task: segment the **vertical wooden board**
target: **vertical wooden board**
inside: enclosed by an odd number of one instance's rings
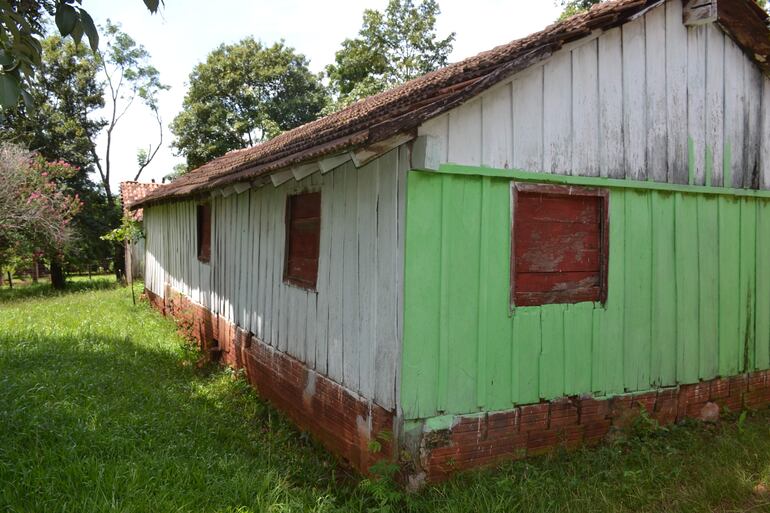
[[[249,194],[249,215],[251,220],[250,241],[248,255],[248,263],[247,271],[250,275],[247,314],[248,312],[247,322],[248,330],[255,335],[258,331],[257,322],[258,311],[260,310],[259,301],[259,293],[261,283],[259,269],[259,251],[261,247],[260,241],[261,229],[261,218],[260,207],[258,199],[258,189],[253,188],[244,194]]]
[[[601,325],[593,329],[600,333],[592,371],[592,387],[594,391],[602,391],[608,394],[624,392],[624,360],[623,351],[625,298],[626,258],[625,208],[627,191],[621,190],[612,190],[609,201],[609,235],[608,290],[606,307],[599,319]]]
[[[331,212],[331,249],[328,300],[329,317],[328,334],[328,374],[331,378],[339,383],[343,383],[343,281],[344,269],[343,264],[345,229],[345,205],[346,201],[345,190],[346,173],[352,168],[352,164],[348,163],[332,171],[334,183]]]
[[[646,91],[647,101],[646,126],[647,130],[646,143],[647,176],[654,181],[667,182],[668,178],[667,158],[667,100],[666,61],[665,57],[666,47],[666,10],[664,5],[650,10],[645,16],[645,51],[647,56],[646,61]]]
[[[572,121],[573,125],[572,134],[572,159],[571,170],[572,174],[586,176],[599,176],[599,144],[600,136],[599,123],[600,117],[598,72],[598,40],[594,40],[575,49],[572,53],[572,88],[573,104]]]
[[[512,84],[513,104],[513,168],[534,171],[539,171],[543,169],[543,66],[538,66],[516,77]]]
[[[336,171],[323,175],[321,190],[321,230],[319,248],[319,273],[317,287],[317,302],[315,356],[315,369],[321,374],[326,375],[328,362],[327,357],[328,351],[330,284],[332,233],[332,206],[334,199],[334,178]]]
[[[510,183],[506,180],[498,180],[492,179],[484,197],[485,220],[487,225],[486,234],[482,241],[486,246],[486,258],[488,274],[486,285],[487,289],[486,318],[481,318],[480,323],[486,325],[486,338],[480,338],[479,344],[486,344],[486,404],[488,410],[502,410],[510,407],[515,398],[511,396],[512,380],[518,379],[517,367],[512,367],[512,320],[509,315],[510,259]]]
[[[285,352],[287,347],[287,317],[288,311],[286,287],[283,281],[285,244],[285,212],[286,206],[284,188],[277,188],[273,190],[274,208],[273,213],[275,217],[274,272],[274,314],[275,332],[274,347]]]
[[[745,101],[744,105],[746,125],[745,143],[743,147],[744,153],[744,187],[755,189],[759,188],[760,184],[759,153],[762,145],[761,132],[761,102],[763,74],[755,63],[743,55],[745,82]]]
[[[512,84],[508,82],[489,91],[482,98],[482,144],[481,165],[496,168],[511,168],[513,161],[513,140],[512,131],[513,127],[512,106]]]
[[[454,109],[449,112],[448,147],[448,158],[451,163],[475,166],[481,165],[482,126],[481,105],[483,100],[476,98]]]
[[[275,224],[276,220],[274,196],[274,189],[271,185],[267,185],[263,197],[263,217],[265,218],[266,230],[265,273],[265,278],[263,286],[265,293],[265,297],[263,340],[272,346],[275,342],[276,322],[274,304],[275,263],[276,243],[276,228]]]
[[[746,106],[744,76],[744,60],[742,50],[728,36],[725,41],[724,116],[724,133],[726,157],[724,175],[732,179],[728,182],[734,187],[740,188],[744,187],[744,179],[745,173],[743,152],[747,119],[745,110]]]
[[[640,18],[622,25],[623,77],[623,142],[625,150],[625,158],[624,163],[627,179],[647,180],[646,150],[647,146],[646,107],[647,92],[645,59],[640,57],[645,55],[645,31],[644,18]]]
[[[425,165],[426,169],[438,169],[440,164],[448,162],[448,133],[449,113],[444,114],[422,123],[418,129],[418,136],[427,136],[427,143]]]
[[[763,75],[762,80],[761,115],[760,137],[762,141],[766,141],[770,140],[770,77]],[[770,189],[770,145],[765,143],[760,145],[759,149],[760,169],[760,184],[762,189]]]
[[[397,377],[396,368],[398,354],[397,299],[398,292],[397,269],[400,265],[398,258],[398,176],[398,163],[399,149],[388,153],[380,159],[378,171],[378,190],[376,214],[376,225],[377,243],[375,276],[376,291],[374,319],[375,333],[374,347],[375,351],[374,369],[376,375],[374,397],[376,403],[390,409],[394,404],[394,383]]]
[[[317,294],[309,291],[306,295],[307,302],[305,307],[306,315],[306,323],[304,329],[303,338],[305,345],[305,361],[309,369],[316,369],[315,355],[316,357],[316,346],[317,312]]]
[[[513,359],[514,379],[518,384],[514,401],[518,404],[527,404],[539,402],[540,398],[540,367],[539,362],[541,350],[541,308],[521,308],[516,310],[514,317],[513,330]]]
[[[565,372],[564,331],[564,305],[543,305],[541,309],[540,321],[541,337],[541,348],[539,360],[539,398],[548,400],[563,396],[565,392],[564,381]]]
[[[564,311],[564,316],[565,386],[565,395],[579,395],[591,392],[592,374],[593,310],[594,304],[587,302],[573,305],[567,305]]]
[[[676,368],[677,320],[676,287],[675,220],[674,194],[653,192],[651,196],[652,234],[652,326],[651,349],[651,384],[662,386],[672,386],[676,384]]]
[[[699,362],[698,340],[699,326],[699,285],[698,281],[699,269],[697,229],[697,198],[693,195],[676,193],[675,202],[676,236],[677,331],[677,382],[682,383],[698,382]]]
[[[756,335],[755,364],[757,369],[767,369],[770,365],[770,264],[770,226],[770,203],[766,200],[757,200],[756,265]]]
[[[442,241],[442,251],[449,251],[445,258],[441,259],[448,265],[442,274],[442,287],[447,291],[444,314],[447,321],[445,339],[447,343],[447,368],[440,371],[447,377],[446,405],[449,412],[475,411],[478,364],[478,330],[479,316],[478,307],[479,287],[481,199],[481,181],[475,177],[446,176],[443,191],[451,208],[443,209],[442,216],[445,227],[444,233],[447,239]]]
[[[404,321],[401,381],[401,405],[406,419],[425,418],[437,414],[437,395],[439,348],[439,298],[441,269],[435,264],[441,251],[441,186],[444,176],[412,171],[408,173],[406,231],[404,270]]]
[[[241,247],[237,269],[237,279],[239,283],[239,292],[238,296],[239,306],[239,320],[238,325],[249,330],[249,324],[248,320],[250,309],[250,300],[253,290],[253,268],[245,263],[250,261],[251,251],[253,243],[253,234],[254,230],[252,222],[250,207],[250,195],[247,191],[239,195],[239,216]]]
[[[358,215],[357,187],[358,177],[357,170],[352,166],[345,166],[345,187],[344,191],[345,205],[344,222],[342,292],[343,296],[342,311],[343,353],[343,383],[351,389],[358,391],[360,382],[359,365],[360,344],[358,327],[360,300],[358,288],[359,278],[358,256],[359,252],[357,219]]]
[[[487,403],[488,375],[488,360],[487,355],[490,342],[488,318],[490,310],[489,291],[489,282],[491,274],[489,260],[493,250],[490,245],[490,228],[491,206],[490,202],[491,182],[491,177],[481,177],[481,185],[479,211],[479,261],[477,305],[478,310],[477,327],[477,366],[476,401],[475,406],[483,411]]]
[[[544,66],[543,91],[543,170],[552,173],[567,175],[571,173],[572,155],[572,63],[571,52],[563,51],[554,55]]]
[[[699,337],[700,344],[699,353],[700,362],[699,369],[699,378],[705,380],[717,377],[719,364],[718,330],[719,294],[718,284],[719,262],[719,239],[718,198],[700,195],[697,198],[697,206],[699,269]]]
[[[648,389],[650,384],[651,331],[652,233],[650,196],[647,192],[627,191],[626,196],[626,205],[625,225],[627,237],[626,241],[625,268],[626,276],[625,280],[624,343],[624,379],[625,387],[628,391]]]
[[[379,158],[358,170],[357,193],[358,269],[359,280],[358,287],[359,305],[358,332],[357,340],[359,350],[360,394],[370,399],[374,398],[375,381],[377,370],[375,366],[376,350],[376,311],[378,307],[377,299],[377,255],[380,248],[378,244],[377,219],[379,169],[383,159]]]
[[[740,354],[739,369],[743,372],[748,372],[754,370],[755,338],[755,312],[756,290],[755,286],[756,272],[756,201],[752,198],[741,198],[740,203],[741,210],[740,215],[740,283],[739,328]]]
[[[269,329],[269,320],[267,314],[269,310],[268,302],[269,300],[269,276],[268,261],[271,253],[270,236],[271,229],[270,224],[270,213],[268,199],[268,187],[263,187],[259,192],[257,198],[257,206],[259,210],[260,221],[259,252],[259,287],[257,292],[259,299],[258,303],[259,307],[257,314],[258,337],[262,340],[266,340]]]
[[[720,186],[724,184],[723,175],[724,117],[724,47],[725,35],[719,27],[710,24],[706,28],[706,43],[707,61],[705,113],[706,131],[705,139],[706,147],[706,185]]]
[[[600,175],[604,177],[619,178],[625,178],[623,142],[623,67],[622,37],[621,28],[614,28],[599,37],[598,42],[599,125],[599,159]]]
[[[735,374],[739,371],[740,351],[740,280],[740,251],[741,247],[740,206],[739,201],[728,197],[719,197],[719,204],[719,358],[719,374],[723,376],[730,376]]]
[[[705,103],[706,97],[705,93],[706,77],[706,25],[688,27],[687,58],[688,74],[687,78],[688,94],[688,123],[687,132],[689,136],[688,143],[691,147],[688,160],[689,174],[688,182],[701,185],[705,183],[705,117],[706,107]]]
[[[687,125],[687,44],[688,40],[687,29],[682,23],[682,7],[681,2],[666,2],[665,6],[666,14],[666,68],[667,90],[667,126],[668,170],[670,182],[683,184],[688,182],[687,141],[688,134]]]
[[[398,155],[396,216],[397,220],[396,270],[395,275],[396,297],[396,334],[397,340],[396,344],[395,369],[394,403],[397,408],[401,390],[401,367],[404,329],[404,298],[405,282],[404,278],[405,258],[405,241],[407,198],[407,178],[411,165],[411,151],[404,146],[400,146]]]

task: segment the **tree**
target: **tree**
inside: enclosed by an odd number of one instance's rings
[[[106,52],[98,52],[97,61],[106,80],[108,94],[107,103],[110,117],[106,123],[106,144],[103,162],[96,153],[96,145],[92,144],[91,151],[94,163],[97,169],[109,203],[114,202],[110,184],[111,170],[111,151],[116,127],[137,99],[153,112],[158,126],[159,140],[153,151],[152,146],[138,155],[138,172],[133,180],[138,180],[142,172],[152,161],[162,143],[163,135],[163,125],[159,113],[157,96],[160,91],[167,90],[168,86],[161,84],[158,70],[150,64],[150,54],[145,48],[109,20],[103,30],[107,34]]]
[[[604,0],[558,0],[557,5],[561,6],[563,10],[558,20],[563,20],[579,13],[589,10],[594,5],[603,1]]]
[[[342,47],[335,55],[335,62],[327,67],[327,72],[336,102],[331,109],[343,107],[356,100],[409,80],[446,65],[455,37],[455,32],[440,40],[436,33],[435,25],[440,9],[436,0],[425,0],[416,6],[412,0],[390,0],[384,12],[368,9],[364,11],[362,27],[357,38],[343,40]]]
[[[64,162],[48,162],[40,156],[34,156],[17,145],[3,143],[0,147],[0,264],[4,264],[23,255],[46,253],[54,260],[63,252],[72,235],[71,222],[82,206],[81,199],[63,184],[68,178],[77,173],[78,169]],[[63,286],[63,280],[58,280],[52,274],[52,283],[57,287]]]
[[[91,51],[57,36],[51,36],[43,41],[43,58],[38,69],[38,79],[31,85],[29,93],[33,97],[34,108],[30,109],[22,102],[14,108],[6,110],[0,124],[0,140],[17,143],[36,152],[50,161],[62,160],[80,170],[76,173],[58,179],[70,190],[78,194],[84,204],[71,222],[72,238],[62,259],[52,262],[55,272],[65,263],[83,264],[114,257],[114,245],[99,239],[100,235],[117,226],[120,220],[120,211],[114,203],[108,203],[104,192],[89,179],[89,174],[95,171],[92,150],[96,137],[106,124],[103,120],[95,118],[94,113],[104,105],[103,84],[98,80],[99,64]]]
[[[41,65],[43,49],[40,39],[45,34],[46,16],[53,17],[62,37],[71,36],[75,42],[79,44],[84,34],[88,39],[92,50],[96,52],[99,42],[99,35],[92,18],[82,6],[82,0],[7,0],[0,3],[0,108],[4,109],[15,106],[21,96],[30,105],[32,100],[27,90],[33,81],[35,69]],[[143,0],[150,12],[155,14],[163,0]]]
[[[222,45],[208,55],[206,61],[196,66],[189,77],[189,89],[185,97],[182,111],[172,122],[171,129],[175,137],[173,145],[186,160],[188,168],[195,168],[229,151],[255,145],[284,131],[316,119],[328,100],[319,78],[310,72],[306,58],[281,42],[266,46],[250,37],[236,44]]]

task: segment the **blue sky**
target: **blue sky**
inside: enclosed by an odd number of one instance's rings
[[[84,6],[99,24],[108,18],[119,22],[125,31],[150,51],[153,64],[159,69],[162,81],[172,87],[160,97],[162,119],[166,125],[163,147],[154,161],[143,173],[141,181],[159,180],[183,159],[174,156],[169,144],[173,138],[167,126],[181,108],[189,74],[195,64],[205,60],[207,54],[221,43],[230,43],[252,36],[268,44],[281,39],[309,58],[312,71],[319,72],[330,62],[343,39],[355,36],[360,26],[364,8],[383,9],[388,0],[271,0],[165,0],[165,8],[158,14],[150,16],[141,0],[85,0]],[[457,33],[454,50],[449,59],[453,62],[544,28],[558,16],[559,10],[551,0],[440,0],[442,13],[438,20],[438,30],[441,37],[452,31]],[[116,131],[112,154],[113,176],[111,180],[115,191],[120,181],[132,179],[136,169],[136,150],[158,140],[153,118],[143,107],[137,106],[122,119]],[[99,141],[99,154],[103,155],[103,141]]]

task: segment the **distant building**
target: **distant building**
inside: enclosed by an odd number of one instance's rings
[[[120,184],[120,196],[124,216],[129,217],[141,223],[143,220],[143,212],[142,208],[131,211],[130,207],[143,198],[152,191],[160,187],[160,184],[152,183],[144,183],[132,181],[125,181]],[[140,278],[144,276],[145,254],[145,244],[144,239],[137,241],[125,243],[126,279],[129,281]]]

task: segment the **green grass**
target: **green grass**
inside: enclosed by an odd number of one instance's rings
[[[666,430],[645,429],[600,448],[504,465],[492,471],[465,473],[448,482],[409,496],[386,482],[360,481],[259,398],[237,373],[217,367],[196,367],[197,354],[176,334],[175,325],[143,304],[133,307],[129,288],[117,288],[109,278],[76,281],[63,293],[52,293],[43,285],[0,295],[0,512],[221,512],[348,511],[481,512],[558,511],[770,511],[770,496],[753,491],[757,485],[770,483],[770,414],[761,412],[710,427],[695,424]]]

